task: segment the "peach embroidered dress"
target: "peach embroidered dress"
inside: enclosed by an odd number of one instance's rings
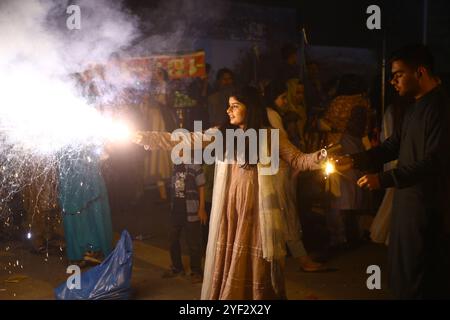
[[[236,163],[231,164],[226,162],[216,161],[215,178],[210,223],[210,228],[206,256],[201,299],[253,300],[282,299],[286,298],[285,293],[283,270],[283,265],[285,254],[285,228],[284,221],[276,193],[276,185],[275,176],[263,172],[263,166],[259,164],[247,169]],[[283,136],[279,136],[279,157],[285,161],[296,170],[311,170],[320,168],[319,153],[303,154]],[[179,142],[170,141],[170,133],[147,132],[142,143],[148,149],[171,149]],[[200,137],[202,133],[191,133]]]

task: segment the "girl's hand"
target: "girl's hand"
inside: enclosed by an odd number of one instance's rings
[[[317,152],[317,161],[315,162],[319,163],[322,163],[326,161],[328,156],[327,150],[326,149],[322,149],[318,151]]]
[[[208,219],[207,214],[205,210],[206,209],[199,209],[198,211],[198,215],[200,219],[201,224],[206,225]]]
[[[144,145],[145,135],[145,133],[141,131],[137,131],[132,135],[131,140],[134,143],[140,145]]]

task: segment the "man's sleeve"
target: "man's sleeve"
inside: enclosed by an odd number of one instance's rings
[[[425,153],[423,159],[406,165],[402,165],[392,170],[380,174],[380,185],[385,188],[394,186],[397,188],[404,188],[413,185],[427,177],[436,177],[443,172],[448,160],[447,153],[448,155],[448,118],[443,106],[429,106],[433,108],[427,116],[426,122]]]
[[[383,164],[389,162],[398,158],[399,151],[400,147],[401,137],[401,130],[400,128],[397,130],[379,146],[363,152],[351,155],[354,163],[354,168],[363,171],[369,171],[373,170]]]

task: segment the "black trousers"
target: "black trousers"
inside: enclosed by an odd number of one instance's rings
[[[184,269],[182,261],[181,242],[181,235],[184,229],[185,237],[187,241],[190,259],[190,268],[192,273],[198,274],[202,274],[201,262],[202,254],[202,230],[200,221],[191,222],[187,221],[185,212],[174,212],[173,210],[171,219],[169,232],[170,254],[173,268],[177,271],[183,271]]]

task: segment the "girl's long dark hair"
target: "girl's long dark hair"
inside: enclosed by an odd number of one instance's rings
[[[249,129],[254,129],[257,133],[257,149],[258,153],[257,157],[259,162],[259,138],[258,129],[267,129],[271,127],[267,116],[267,112],[263,102],[262,96],[256,88],[249,86],[245,86],[234,90],[229,97],[233,97],[246,106],[245,131]],[[230,124],[229,119],[219,128],[224,138],[223,140],[224,146],[223,150],[225,151],[227,146],[226,137],[226,129],[231,129],[236,130],[240,127]],[[246,168],[254,166],[254,164],[250,164],[249,155],[249,139],[246,137],[245,144],[246,142],[245,151],[245,163],[242,167]],[[236,138],[234,144],[235,148],[234,152],[236,157]]]

